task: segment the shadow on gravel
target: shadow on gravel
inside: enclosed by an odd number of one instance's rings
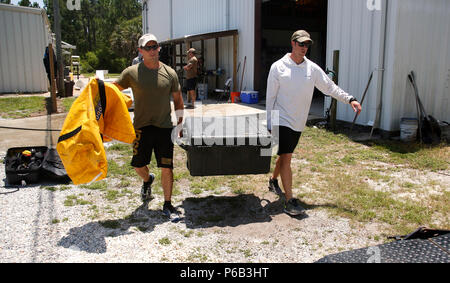
[[[261,199],[252,194],[246,194],[235,196],[210,196],[203,198],[188,198],[184,200],[182,206],[185,212],[184,220],[187,227],[192,229],[212,227],[216,226],[221,227],[225,227],[229,226],[234,227],[251,223],[272,222],[272,216],[283,213],[284,199],[282,198],[272,202],[266,199]],[[294,218],[300,220],[308,217],[307,215],[295,217]]]
[[[44,189],[45,189],[49,187],[61,185],[67,185],[71,183],[68,181],[43,181],[35,183],[23,185],[13,185],[9,184],[6,178],[3,179],[4,185],[5,186],[0,186],[0,189],[4,190],[0,191],[0,195],[3,194],[9,194],[17,192],[20,190],[24,189],[40,187]]]
[[[70,229],[68,235],[63,237],[58,243],[59,246],[79,251],[84,251],[90,253],[106,253],[107,249],[106,240],[107,237],[116,237],[133,233],[127,230],[132,227],[135,227],[144,233],[153,231],[156,225],[169,221],[169,219],[162,214],[161,210],[148,210],[148,201],[136,209],[129,217],[122,219],[100,221],[88,223],[88,224]]]

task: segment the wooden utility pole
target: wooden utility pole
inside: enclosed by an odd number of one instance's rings
[[[63,97],[65,96],[64,83],[64,61],[62,57],[61,40],[61,32],[60,15],[59,2],[58,0],[54,0],[53,2],[54,14],[54,29],[56,37],[56,49],[57,55],[56,53],[57,61],[57,69],[58,77],[57,75],[58,94]]]
[[[338,86],[339,78],[339,59],[340,51],[336,49],[333,53],[333,67],[334,73],[333,80]],[[336,132],[336,126],[337,106],[337,100],[333,98],[332,99],[330,109],[330,125],[332,130]]]
[[[56,93],[55,76],[54,63],[55,63],[53,59],[54,58],[53,47],[53,43],[52,45],[51,41],[48,47],[49,52],[50,72],[50,76],[51,94],[51,98],[52,108],[51,106],[52,111],[51,112],[53,113],[57,113],[57,106]]]

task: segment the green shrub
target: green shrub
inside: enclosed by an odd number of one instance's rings
[[[85,60],[87,64],[91,66],[91,67],[95,69],[99,67],[100,60],[99,59],[96,53],[90,51],[85,54]]]

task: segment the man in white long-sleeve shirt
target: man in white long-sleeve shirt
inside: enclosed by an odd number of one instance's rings
[[[350,104],[354,111],[359,113],[361,109],[360,103],[353,97],[338,87],[325,73],[320,67],[305,56],[309,48],[313,43],[308,33],[302,29],[294,33],[291,38],[292,52],[287,54],[281,59],[275,62],[271,67],[268,79],[266,98],[267,122],[268,129],[277,137],[279,142],[278,157],[272,176],[269,181],[269,189],[274,192],[281,193],[277,178],[281,176],[286,199],[284,212],[293,216],[303,214],[305,210],[300,204],[299,200],[292,196],[292,181],[291,158],[300,138],[301,134],[305,127],[315,87],[325,94],[331,96],[344,103]],[[278,111],[279,123],[272,123],[272,116]]]

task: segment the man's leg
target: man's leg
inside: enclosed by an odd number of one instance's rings
[[[194,106],[196,99],[196,94],[195,89],[193,90],[189,90],[188,92],[191,100],[192,106]]]
[[[139,176],[143,179],[144,182],[148,182],[150,178],[149,174],[149,170],[148,166],[146,166],[139,168],[135,168],[135,170]]]
[[[164,200],[167,201],[171,201],[171,199],[173,188],[173,170],[170,168],[161,168],[161,181],[164,193]]]
[[[292,154],[281,154],[278,159],[277,162],[274,172],[277,171],[278,176],[281,176],[282,184],[283,184],[283,188],[285,192],[286,201],[288,201],[293,197],[292,194],[292,177],[291,162]],[[275,179],[277,178],[272,178]]]
[[[277,179],[280,175],[280,165],[281,167],[280,163],[281,161],[280,156],[277,158],[276,165],[272,174],[272,179]]]

